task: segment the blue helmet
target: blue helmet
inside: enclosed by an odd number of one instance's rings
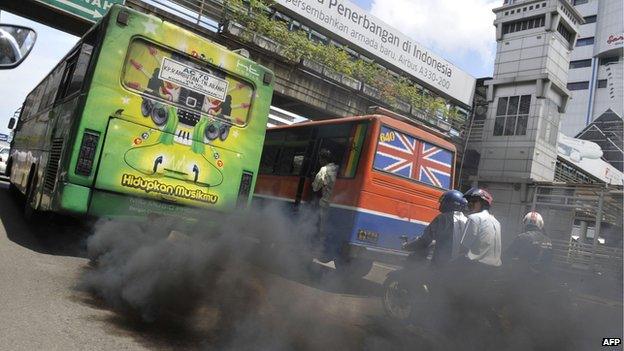
[[[442,195],[439,200],[440,204],[439,209],[442,212],[457,211],[461,211],[465,208],[467,204],[467,200],[464,198],[464,194],[457,190],[449,190]]]

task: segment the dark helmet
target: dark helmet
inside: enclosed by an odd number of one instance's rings
[[[456,190],[450,190],[441,195],[439,199],[440,204],[439,209],[442,212],[456,211],[460,211],[464,209],[467,204],[467,201],[464,196],[460,191]]]
[[[487,206],[491,206],[493,201],[493,197],[490,193],[483,189],[477,188],[471,188],[464,194],[464,198],[469,201],[474,198],[477,198],[483,201]]]

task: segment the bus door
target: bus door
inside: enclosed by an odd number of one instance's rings
[[[256,187],[256,193],[267,195],[288,201],[296,207],[305,199],[305,176],[308,171],[311,157],[313,153],[315,140],[315,128],[307,126],[299,128],[290,128],[267,131],[259,171],[261,176]]]
[[[315,164],[318,163],[316,155],[318,155],[317,149],[318,139],[317,141],[318,128],[313,128],[308,131],[308,141],[305,149],[302,155],[297,155],[294,157],[302,158],[301,161],[302,165],[297,186],[297,190],[295,196],[295,207],[299,206],[304,196],[304,192],[306,189],[306,183],[311,186],[310,174],[313,169]],[[308,193],[314,195],[309,188]],[[313,195],[310,200],[315,200]]]
[[[313,155],[310,159],[310,167],[306,175],[308,189],[304,189],[304,194],[306,190],[311,191],[311,184],[321,167],[320,161],[318,156],[323,148],[331,153],[333,162],[338,166],[338,171],[336,183],[332,195],[332,199],[338,199],[351,205],[355,203],[359,192],[354,183],[357,173],[357,168],[364,144],[367,130],[368,122],[360,122],[358,123],[349,123],[320,125],[316,134],[316,138]]]

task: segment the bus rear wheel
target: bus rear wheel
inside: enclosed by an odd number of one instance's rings
[[[335,266],[337,272],[346,277],[361,278],[367,275],[371,270],[373,265],[373,261],[369,259],[361,258],[357,258],[345,257],[345,255],[339,255],[334,261]]]
[[[26,190],[25,194],[24,205],[24,218],[29,221],[37,220],[39,212],[33,205],[35,202],[35,194],[37,186],[37,179],[36,175],[32,169],[30,177],[29,181],[28,181]]]

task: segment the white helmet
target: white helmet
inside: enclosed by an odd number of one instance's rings
[[[544,222],[542,216],[537,212],[533,211],[526,214],[523,220],[523,224],[526,226],[528,225],[532,225],[540,229],[541,230],[544,226]]]

